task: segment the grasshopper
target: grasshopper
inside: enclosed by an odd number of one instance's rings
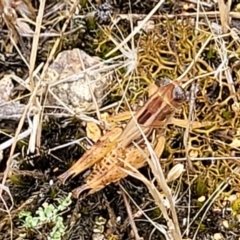
[[[160,128],[164,129],[173,116],[176,110],[181,108],[186,99],[186,94],[182,87],[176,82],[172,82],[157,89],[157,90],[148,100],[134,115],[124,129],[117,127],[114,128],[103,136],[69,169],[57,178],[64,184],[69,177],[74,177],[90,167],[94,166],[92,171],[86,179],[85,184],[73,190],[73,196],[77,198],[83,193],[87,191],[87,195],[91,194],[103,188],[110,183],[115,182],[123,178],[127,175],[121,168],[127,168],[124,163],[124,161],[131,165],[137,169],[142,167],[145,165],[148,152],[146,147],[143,148],[145,155],[131,143],[134,141],[140,139],[142,132],[149,134],[155,128]]]

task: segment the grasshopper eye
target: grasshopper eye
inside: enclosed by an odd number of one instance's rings
[[[186,97],[187,99],[185,92],[183,88],[179,86],[176,86],[173,90],[173,100],[177,100],[181,102],[182,102],[186,101]]]

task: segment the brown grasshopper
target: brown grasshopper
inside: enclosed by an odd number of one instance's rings
[[[186,95],[184,90],[175,82],[160,87],[148,100],[132,118],[124,129],[117,127],[113,129],[100,138],[91,149],[86,152],[73,166],[57,178],[64,184],[69,177],[74,177],[90,167],[94,165],[93,171],[91,173],[86,179],[86,183],[83,185],[73,190],[73,196],[78,198],[82,192],[88,191],[87,195],[94,193],[110,183],[115,182],[123,178],[127,175],[121,168],[127,168],[124,163],[124,161],[131,165],[137,169],[144,166],[147,155],[143,156],[142,152],[133,145],[132,141],[139,139],[141,135],[140,127],[145,134],[149,134],[154,128],[165,128],[171,118],[177,109],[181,108],[182,104],[186,101]],[[147,153],[146,146],[143,151]]]

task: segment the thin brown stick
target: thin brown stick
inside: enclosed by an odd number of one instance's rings
[[[44,79],[45,76],[48,68],[56,52],[61,40],[61,37],[60,37],[58,38],[57,38],[48,58],[46,63],[45,64],[41,75],[41,79]],[[77,6],[78,6],[79,2],[79,0],[75,0],[75,1],[69,13],[69,15],[64,24],[61,30],[61,34],[59,35],[63,36],[62,35],[65,31],[69,23],[71,18],[75,11]],[[36,140],[38,148],[39,146],[40,148],[41,138],[41,131],[42,127],[40,123],[39,125]],[[40,115],[40,120],[42,117],[42,112]],[[41,124],[41,121],[40,122]]]
[[[143,238],[139,236],[138,232],[134,219],[132,212],[131,207],[128,201],[127,197],[125,193],[125,190],[121,184],[119,182],[120,190],[121,188],[121,192],[123,199],[123,200],[125,204],[129,219],[130,224],[131,226],[136,240],[142,240]]]
[[[208,11],[210,12],[205,12],[187,13],[187,12],[179,14],[174,14],[156,15],[152,15],[150,19],[162,19],[168,17],[166,18],[185,17],[196,17],[198,14],[200,18],[204,17],[213,18],[219,17],[220,19],[220,11]],[[142,14],[120,14],[115,17],[117,17],[121,19],[126,19],[130,18],[141,19],[145,18],[148,15]],[[238,12],[231,12],[230,11],[229,16],[236,19],[240,19],[240,13]]]
[[[101,116],[98,104],[92,88],[89,76],[87,75],[89,74],[84,74],[85,78],[86,81],[87,79],[87,81],[91,95],[92,99],[96,109],[96,113],[99,121],[101,121]],[[79,57],[82,67],[83,71],[86,70],[84,62],[82,58],[81,52],[79,50]]]
[[[193,117],[194,111],[195,99],[196,85],[197,84],[193,83],[191,88],[190,97],[190,105],[188,121],[184,135],[184,144],[186,155],[188,166],[190,171],[194,170],[193,169],[193,166],[191,161],[189,157],[189,152],[191,145],[190,147],[188,141],[190,129],[193,121],[194,121]]]
[[[19,135],[21,130],[24,123],[25,117],[36,96],[36,95],[41,83],[41,81],[39,81],[34,89],[27,105],[28,106],[26,106],[21,119],[18,125],[18,127],[15,134],[15,139],[12,145],[7,163],[6,170],[5,168],[4,175],[2,181],[2,185],[5,185],[8,174],[10,170],[13,158],[13,156],[17,142],[18,135]],[[39,20],[43,15],[44,10],[45,6],[45,0],[41,0],[38,15]],[[38,32],[38,28],[42,27],[40,26],[42,25],[37,25],[35,31]],[[0,196],[2,196],[3,189],[1,187],[0,192]]]
[[[52,61],[58,47],[60,43],[61,39],[61,37],[60,37],[58,38],[57,38],[53,47],[48,58],[46,63],[44,67],[41,75],[41,79],[43,79],[45,76],[47,70],[51,62]],[[69,15],[64,24],[61,30],[61,36],[64,33],[74,13],[79,3],[79,0],[75,0],[75,1],[69,13]]]
[[[159,9],[164,2],[164,0],[160,0],[157,5],[153,8],[149,14],[145,16],[144,20],[125,38],[121,43],[107,54],[106,53],[106,57],[108,57],[117,51],[121,48],[138,33],[149,19],[151,19],[151,18],[155,12]]]

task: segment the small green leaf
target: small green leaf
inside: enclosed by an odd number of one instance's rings
[[[37,226],[39,222],[39,219],[37,217],[27,216],[25,220],[25,224],[24,224],[26,228],[32,228]]]
[[[32,226],[33,228],[37,227],[37,226],[39,223],[39,218],[35,217],[33,217],[32,220]]]
[[[31,212],[29,211],[21,211],[18,216],[20,218],[24,218],[28,216],[31,216]]]
[[[46,207],[44,210],[46,217],[49,219],[56,214],[57,211],[56,211],[54,206],[51,204],[47,206]]]
[[[46,221],[47,219],[44,212],[42,208],[39,208],[36,212],[36,213],[39,217],[39,220],[42,222]]]

